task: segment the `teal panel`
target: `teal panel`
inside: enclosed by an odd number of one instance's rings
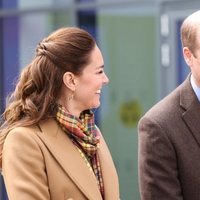
[[[136,16],[129,14],[111,15],[103,13],[99,13],[98,19],[99,43],[104,55],[105,63],[105,70],[110,79],[110,84],[104,89],[101,110],[101,129],[111,151],[115,163],[117,167],[120,182],[121,198],[123,200],[139,200],[138,177],[138,164],[137,123],[140,117],[146,110],[152,106],[156,99],[156,37],[156,23],[155,16]]]

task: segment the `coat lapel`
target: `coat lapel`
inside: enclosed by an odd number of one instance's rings
[[[38,131],[38,135],[42,141],[46,146],[56,160],[67,174],[74,182],[85,195],[88,199],[93,200],[102,200],[102,199],[97,183],[94,173],[90,171],[88,167],[75,146],[62,130],[57,124],[56,121],[55,121],[51,119],[40,124],[40,129],[41,127],[42,133]]]
[[[99,152],[98,153],[100,160],[100,164],[102,172],[103,178],[104,187],[105,193],[105,200],[118,200],[119,198],[119,186],[117,173],[112,159],[110,153],[104,140],[103,137],[101,139]]]
[[[184,108],[185,111],[184,111],[182,116],[184,121],[187,125],[191,131],[193,135],[197,141],[200,146],[200,104],[191,86],[190,82],[190,78],[189,76],[183,84],[183,86],[180,92],[180,104],[182,108]]]

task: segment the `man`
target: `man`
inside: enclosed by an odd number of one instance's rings
[[[181,27],[181,36],[182,42],[184,59],[192,71],[184,82],[170,94],[152,108],[143,116],[138,125],[139,135],[139,177],[141,200],[200,200],[200,10],[187,17],[184,21]]]

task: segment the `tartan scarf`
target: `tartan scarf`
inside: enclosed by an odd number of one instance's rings
[[[99,149],[100,138],[100,134],[95,125],[94,120],[94,115],[92,111],[91,110],[87,110],[81,113],[80,117],[78,118],[75,116],[69,113],[63,106],[59,105],[58,106],[58,110],[56,114],[56,119],[61,127],[68,135],[74,144],[83,152],[91,166],[96,177],[100,191],[102,195],[103,198],[104,196],[104,190],[102,177],[99,158],[97,152],[98,147]]]

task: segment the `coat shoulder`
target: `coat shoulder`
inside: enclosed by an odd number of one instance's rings
[[[40,130],[35,126],[29,126],[27,127],[17,127],[12,129],[7,135],[5,139],[5,143],[6,142],[10,140],[21,138],[28,138],[26,139],[30,138],[37,137],[36,131],[37,132]]]
[[[35,133],[39,132],[39,129],[35,126],[31,126],[27,127],[17,127],[11,130],[7,135],[4,141],[3,147],[2,149],[2,160],[4,156],[3,155],[6,155],[6,152],[13,152],[14,155],[17,151],[18,152],[29,151],[30,149],[39,150],[40,152],[40,141],[38,135]],[[14,152],[15,150],[16,152]]]

